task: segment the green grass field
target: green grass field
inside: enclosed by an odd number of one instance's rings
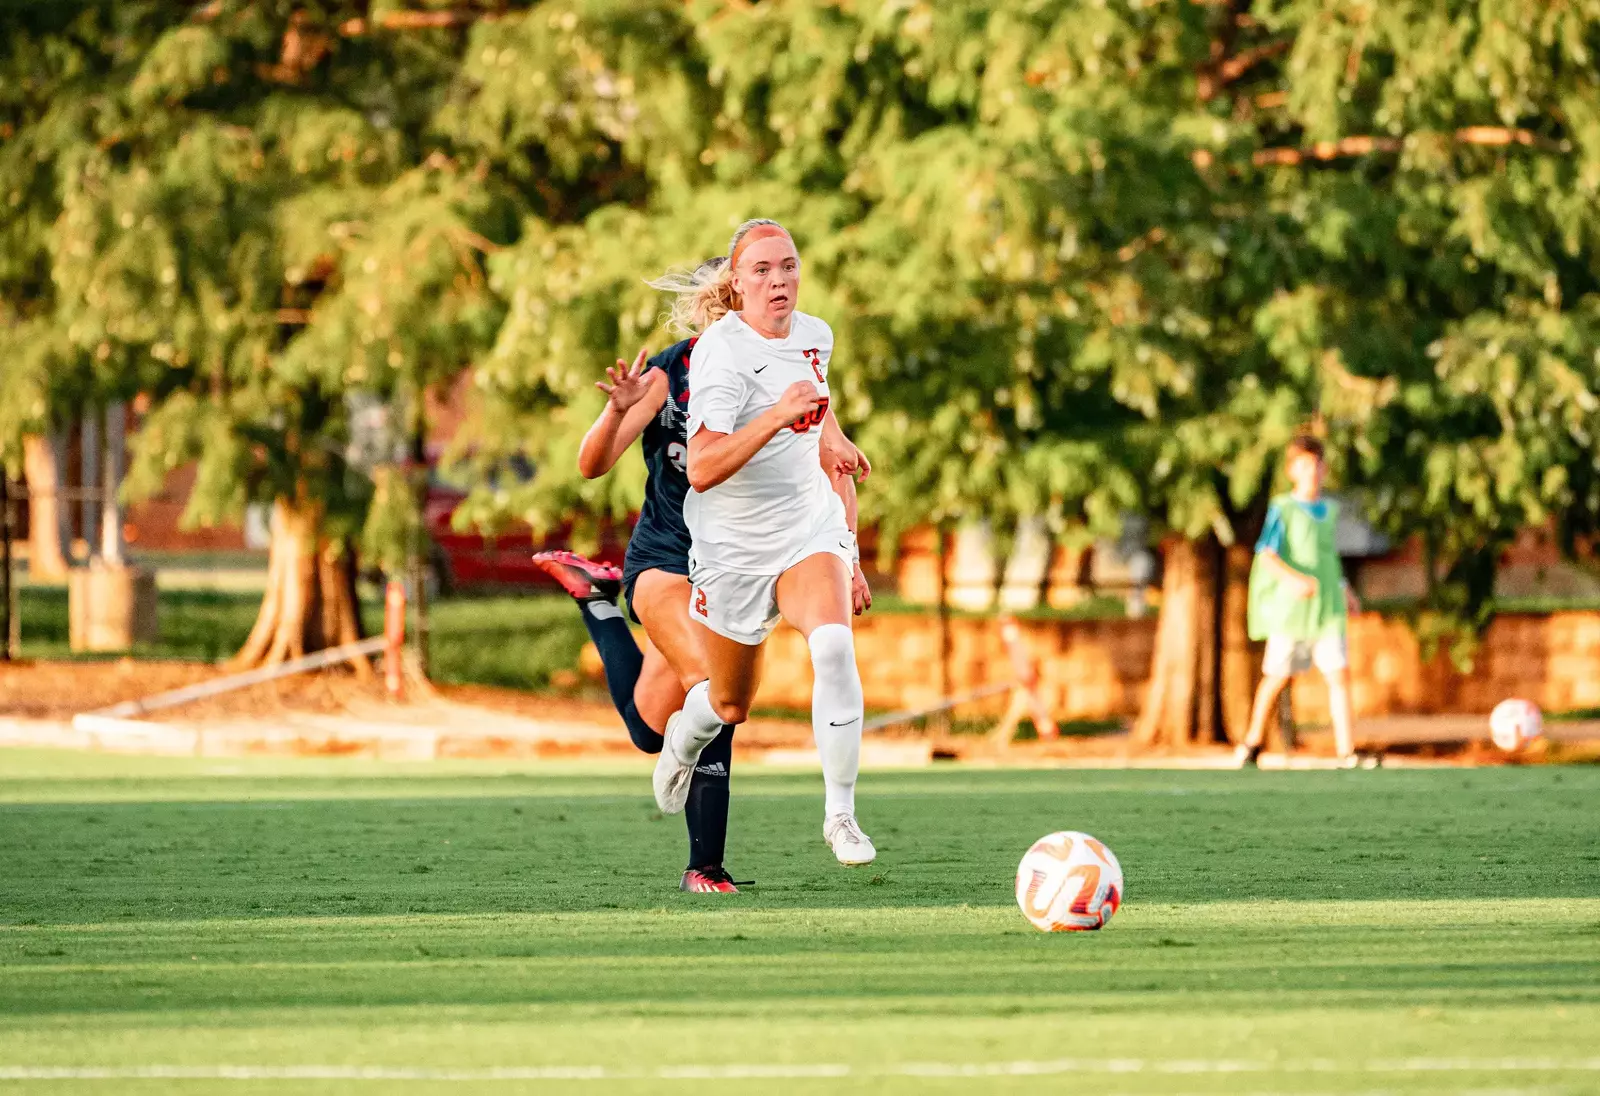
[[[679,895],[682,823],[654,812],[645,768],[597,770],[467,763],[408,766],[355,762],[221,762],[10,752],[0,758],[0,1090],[8,1092],[771,1092],[1594,1093],[1600,1084],[1600,768],[1293,773],[1210,773],[934,770],[866,776],[861,815],[882,850],[878,865],[849,872],[834,865],[819,838],[820,782],[814,775],[736,775],[731,866],[760,883],[736,898]],[[1127,905],[1103,933],[1043,936],[1024,924],[1010,896],[1015,860],[1033,839],[1054,828],[1089,829],[1117,851],[1127,871]]]

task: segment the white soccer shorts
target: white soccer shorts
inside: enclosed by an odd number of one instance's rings
[[[689,558],[691,592],[689,610],[690,618],[725,638],[750,646],[757,646],[764,642],[781,619],[776,596],[776,586],[782,574],[808,557],[820,554],[831,554],[844,562],[848,575],[853,569],[857,555],[855,536],[845,527],[829,527],[814,536],[775,574],[754,575],[714,570],[698,564],[692,551]]]
[[[1348,652],[1346,635],[1341,634],[1323,636],[1313,641],[1297,640],[1289,636],[1275,635],[1267,639],[1263,663],[1263,674],[1269,677],[1287,677],[1310,669],[1314,665],[1325,677],[1344,670],[1348,667]]]

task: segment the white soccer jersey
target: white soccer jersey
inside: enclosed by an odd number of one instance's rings
[[[708,327],[696,343],[691,355],[688,436],[692,439],[701,427],[731,435],[773,407],[791,383],[810,380],[825,399],[807,423],[781,430],[748,463],[722,483],[704,492],[690,490],[684,504],[684,517],[692,537],[694,558],[698,566],[748,575],[773,575],[791,567],[820,530],[834,524],[843,538],[849,536],[842,505],[820,465],[819,446],[828,393],[827,373],[833,345],[832,330],[823,320],[795,311],[788,339],[766,340],[731,311]]]

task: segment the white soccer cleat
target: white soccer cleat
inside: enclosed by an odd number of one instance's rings
[[[864,834],[853,815],[840,813],[833,816],[826,821],[824,827],[824,837],[840,864],[848,866],[857,866],[870,863],[876,858],[876,850],[870,838]]]
[[[674,745],[675,731],[679,725],[682,715],[681,711],[670,716],[663,738],[663,744],[653,775],[653,790],[658,807],[666,814],[680,814],[685,808],[698,755],[686,762],[679,759],[678,752]]]

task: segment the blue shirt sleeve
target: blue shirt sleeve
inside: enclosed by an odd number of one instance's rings
[[[1285,526],[1282,514],[1277,504],[1271,504],[1269,508],[1263,529],[1255,547],[1256,554],[1270,551],[1282,556],[1285,534]]]

